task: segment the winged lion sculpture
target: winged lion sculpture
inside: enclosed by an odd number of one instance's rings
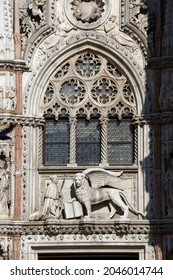
[[[86,207],[87,217],[90,218],[91,216],[91,205],[106,201],[110,202],[111,209],[108,219],[112,218],[116,212],[115,206],[122,208],[123,214],[120,219],[127,219],[129,212],[129,210],[136,215],[141,215],[144,219],[145,215],[141,212],[140,212],[132,207],[128,201],[123,191],[123,186],[126,180],[126,179],[121,178],[122,172],[113,172],[100,168],[90,168],[80,173],[75,174],[73,179],[74,183],[74,188],[77,200]]]

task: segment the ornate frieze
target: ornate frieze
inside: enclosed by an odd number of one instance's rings
[[[0,230],[2,235],[33,235],[33,239],[35,235],[43,235],[47,236],[49,235],[58,236],[67,234],[74,235],[81,233],[86,235],[101,234],[113,234],[116,236],[124,236],[124,239],[127,233],[132,235],[137,234],[141,235],[142,234],[150,235],[161,234],[173,234],[173,223],[165,221],[165,222],[157,220],[157,222],[151,221],[142,222],[138,221],[129,222],[111,221],[105,223],[101,222],[81,221],[70,223],[69,221],[64,223],[61,221],[60,223],[56,222],[45,222],[47,221],[37,222],[39,221],[32,222],[32,226],[29,222],[12,222],[8,225],[4,222],[5,223],[0,222]]]
[[[33,118],[21,116],[5,115],[0,115],[0,118],[1,124],[21,124],[23,126],[27,126],[40,127],[44,126],[45,120],[42,118]]]

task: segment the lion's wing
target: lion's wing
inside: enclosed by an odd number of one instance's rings
[[[117,189],[118,187],[118,182],[122,182],[123,179],[119,178],[122,174],[124,172],[114,172],[108,171],[104,169],[100,168],[89,168],[82,172],[84,174],[88,177],[91,182],[91,185],[93,188],[102,187],[109,184],[110,181],[115,181],[113,182],[117,183]]]

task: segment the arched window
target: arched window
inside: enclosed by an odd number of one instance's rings
[[[58,67],[51,77],[49,78],[41,106],[45,117],[44,148],[44,165],[83,165],[90,166],[103,164],[116,165],[132,165],[134,157],[134,133],[132,125],[132,119],[136,112],[136,104],[133,89],[124,73],[119,68],[115,63],[100,55],[93,52],[84,52],[73,57]]]

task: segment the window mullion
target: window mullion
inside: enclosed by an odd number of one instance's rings
[[[108,142],[107,137],[107,127],[109,119],[106,117],[102,117],[100,118],[101,132],[101,164],[99,165],[104,166],[109,165],[108,162],[108,145],[107,140]]]
[[[76,133],[77,121],[76,117],[71,117],[69,118],[70,128],[70,153],[69,164],[67,165],[77,165],[76,162]]]

